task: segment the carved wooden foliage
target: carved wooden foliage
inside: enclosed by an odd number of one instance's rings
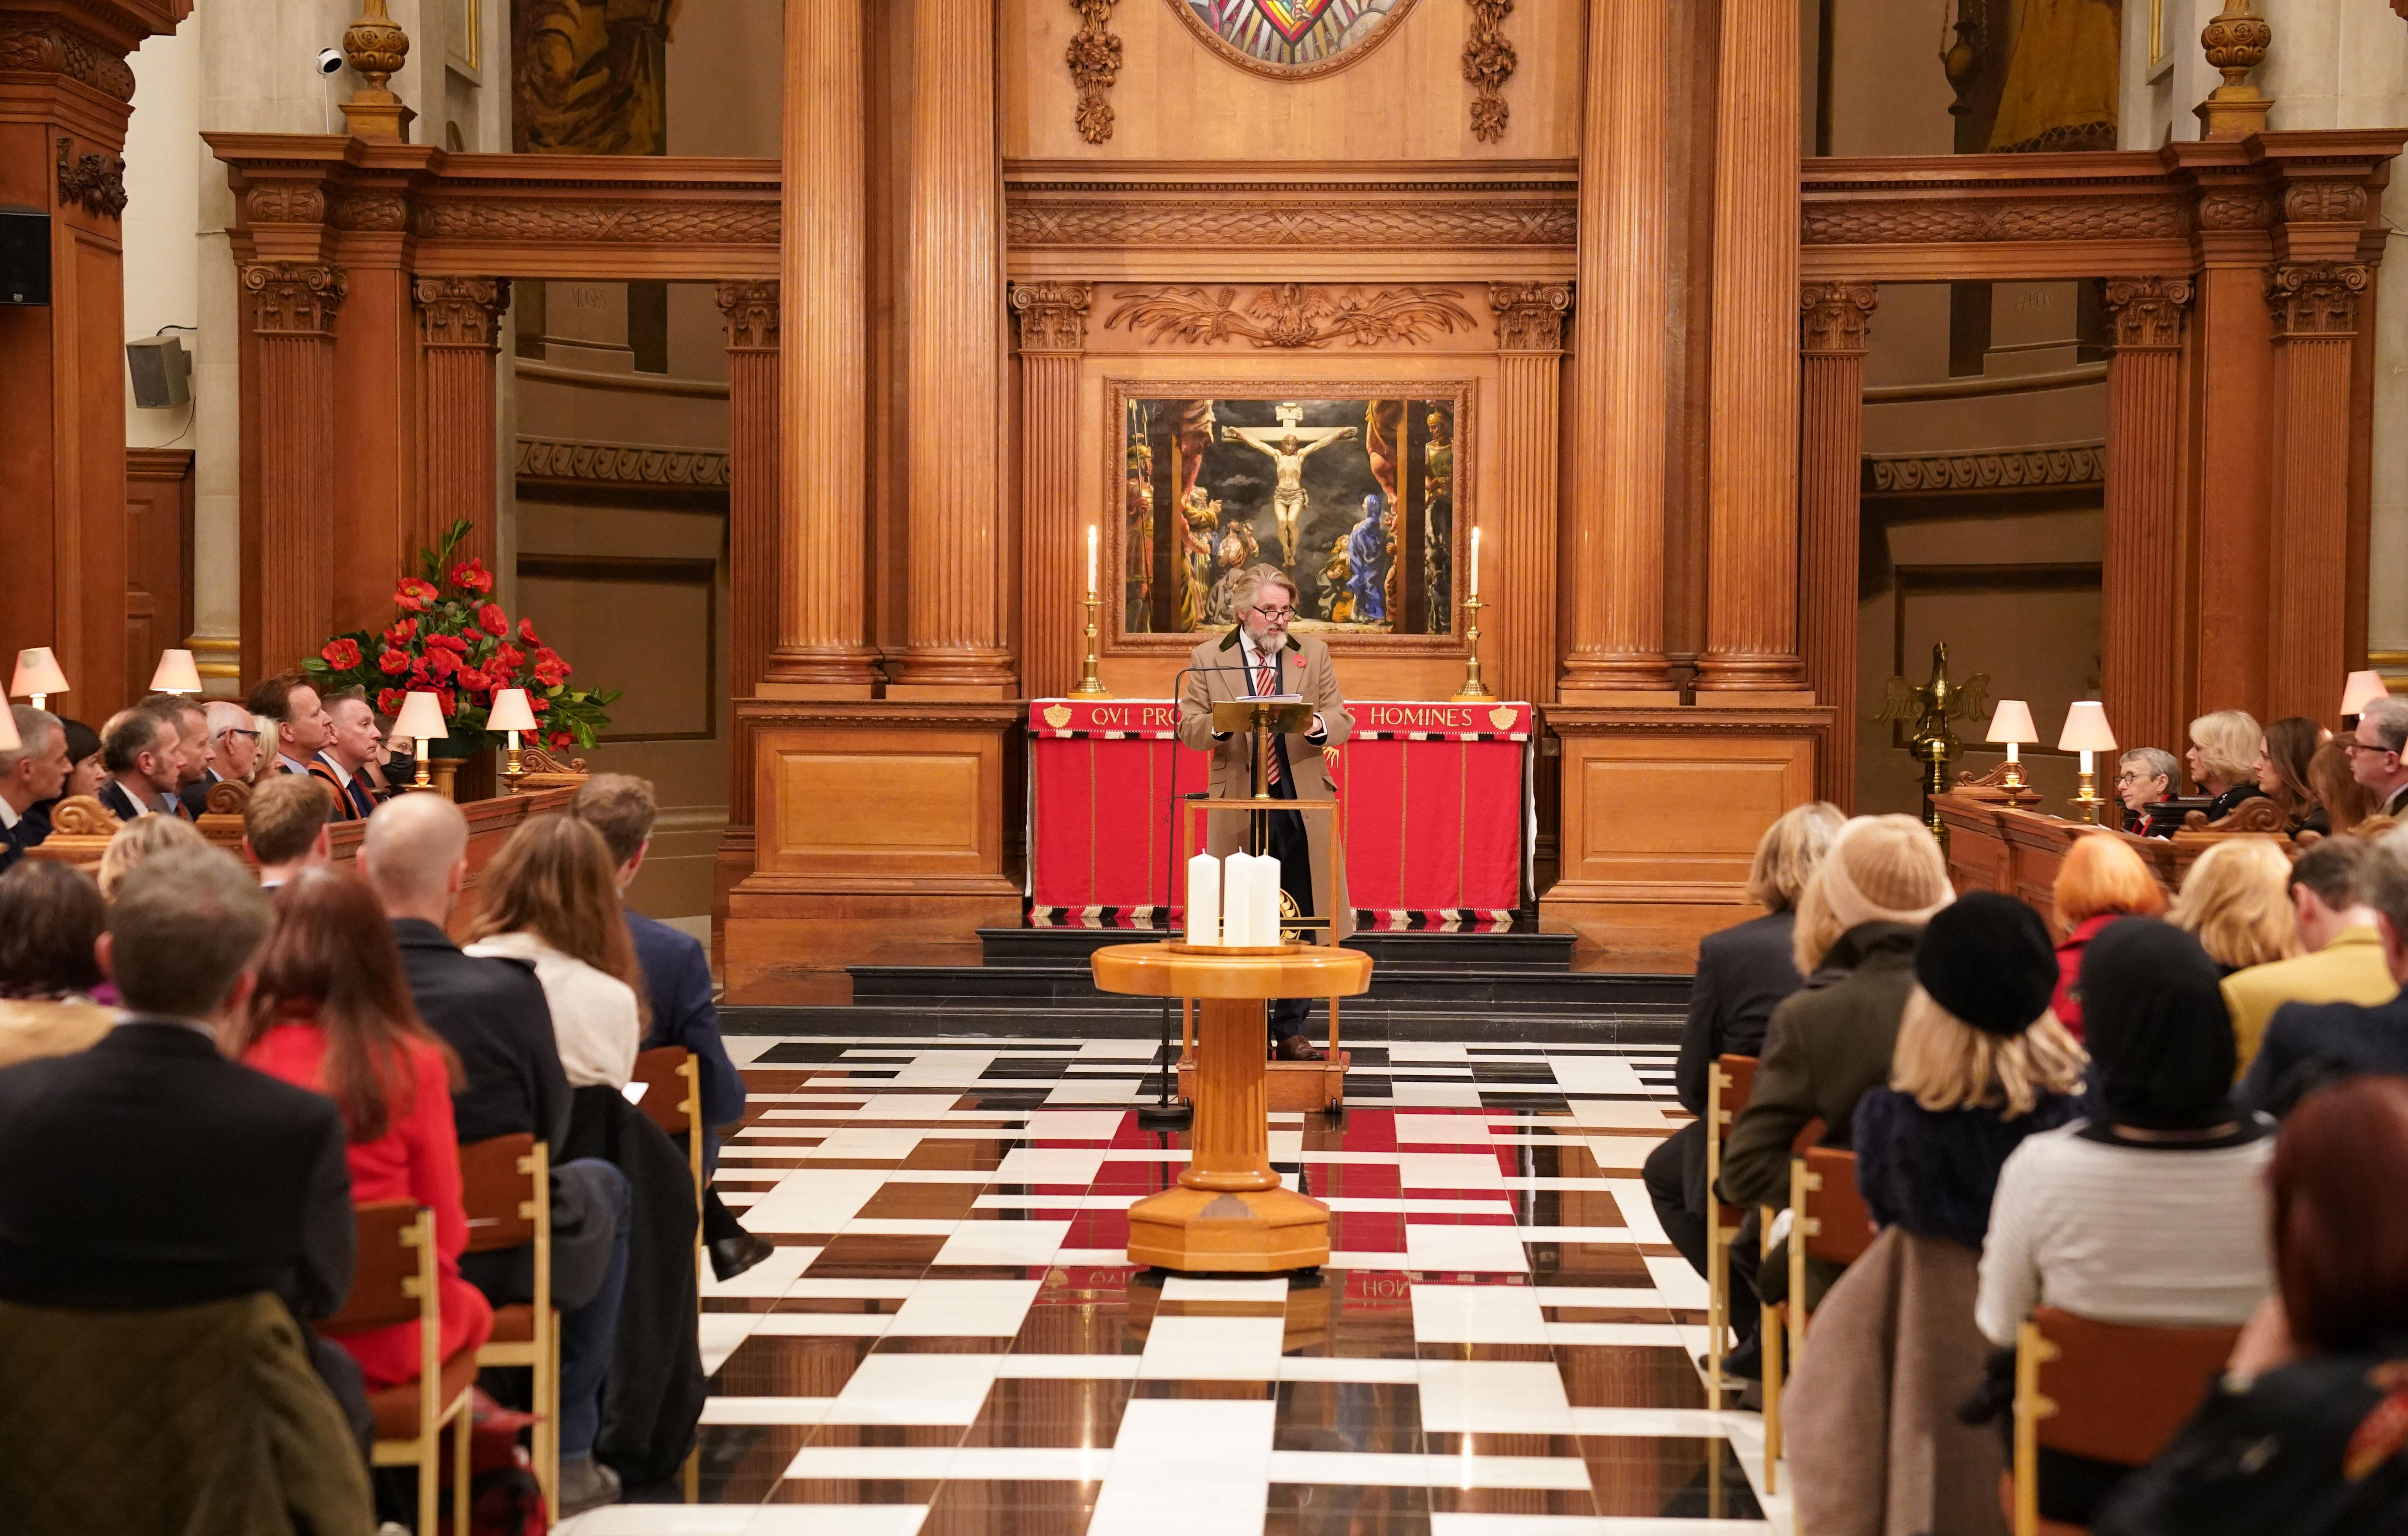
[[[127,164],[121,156],[88,151],[72,158],[72,139],[63,136],[57,139],[57,187],[61,203],[81,206],[95,216],[121,219],[128,199],[122,177]]]
[[[1469,0],[1473,20],[1461,62],[1464,77],[1476,90],[1470,111],[1474,136],[1489,143],[1503,137],[1511,109],[1500,93],[1518,64],[1514,50],[1503,34],[1503,22],[1513,7],[1513,0]]]
[[[1111,138],[1115,116],[1107,97],[1122,64],[1122,40],[1108,28],[1115,0],[1068,0],[1081,18],[1081,25],[1066,50],[1066,61],[1079,93],[1074,120],[1082,138],[1090,144],[1101,144]]]
[[[2277,336],[2288,337],[2348,336],[2357,329],[2358,297],[2370,285],[2370,269],[2362,265],[2323,262],[2285,264],[2272,269],[2267,277],[2266,294],[2273,313]]]
[[[1108,330],[1126,323],[1131,333],[1157,345],[1166,340],[1207,346],[1241,338],[1257,348],[1320,348],[1340,340],[1360,346],[1420,342],[1431,335],[1475,328],[1472,317],[1449,290],[1409,287],[1365,293],[1357,288],[1333,293],[1292,282],[1264,288],[1240,310],[1236,305],[1238,289],[1226,286],[1212,290],[1191,286],[1119,290],[1120,305],[1105,322]]]
[[[1091,304],[1092,285],[1085,282],[1044,282],[1013,284],[1009,296],[1010,307],[1018,318],[1022,351],[1078,352],[1084,346],[1085,320]]]
[[[2153,277],[2109,279],[2104,287],[2103,303],[2111,317],[2116,347],[2121,351],[2168,350],[2179,347],[2184,311],[2194,294],[2190,279]]]

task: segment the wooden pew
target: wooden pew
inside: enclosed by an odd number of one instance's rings
[[[2053,922],[2053,886],[2064,856],[2076,837],[2101,836],[2121,840],[2140,855],[2171,899],[2190,867],[2207,849],[2234,837],[2271,838],[2294,858],[2301,848],[2283,833],[2270,799],[2248,800],[2222,822],[2176,833],[2172,839],[2150,839],[2050,815],[1971,794],[1950,792],[1931,797],[1936,811],[1948,829],[1948,864],[1956,891],[1988,890],[2015,897]]]

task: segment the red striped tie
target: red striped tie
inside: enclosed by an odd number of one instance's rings
[[[1259,658],[1259,664],[1255,675],[1255,692],[1258,696],[1270,696],[1277,692],[1277,664],[1275,656],[1266,655]],[[1267,785],[1274,785],[1281,782],[1280,759],[1276,747],[1268,760]]]

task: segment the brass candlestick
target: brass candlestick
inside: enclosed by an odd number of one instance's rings
[[[514,729],[507,732],[506,756],[501,771],[505,795],[514,795],[521,792],[521,783],[525,772],[523,763],[520,733]]]
[[[1084,628],[1085,650],[1081,679],[1070,691],[1070,696],[1092,697],[1112,697],[1097,675],[1098,658],[1096,653],[1098,596],[1091,587],[1085,597],[1086,618]]]
[[[1478,647],[1480,633],[1477,621],[1477,612],[1486,605],[1475,595],[1465,599],[1461,605],[1467,622],[1466,636],[1469,649],[1466,678],[1462,685],[1453,696],[1451,701],[1471,703],[1494,702],[1497,697],[1484,687]]]

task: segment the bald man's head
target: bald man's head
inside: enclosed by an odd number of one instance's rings
[[[466,818],[454,803],[430,792],[400,794],[377,809],[368,820],[360,854],[363,872],[389,916],[423,916],[430,908],[447,911],[455,889],[455,875],[465,857],[469,834]]]

